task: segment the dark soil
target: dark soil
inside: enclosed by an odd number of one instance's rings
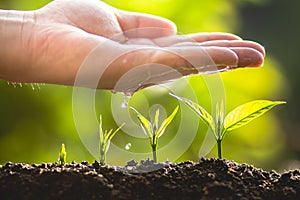
[[[142,162],[139,166],[136,162],[131,161],[124,167],[111,167],[107,166],[101,167],[97,161],[92,164],[87,162],[66,164],[62,167],[55,163],[31,164],[33,165],[8,163],[0,167],[0,199],[26,199],[30,200],[61,199],[98,199],[199,199],[296,199],[300,199],[300,172],[297,170],[279,174],[273,171],[269,172],[264,171],[245,164],[238,164],[228,160],[210,159],[202,159],[196,163],[189,161],[177,164],[167,163],[154,164],[148,160]],[[156,168],[157,170],[151,171]]]

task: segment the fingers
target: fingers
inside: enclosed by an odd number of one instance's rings
[[[147,47],[133,48],[120,56],[112,62],[102,75],[98,87],[104,89],[109,89],[117,91],[121,91],[127,93],[131,93],[147,86],[161,83],[180,78],[188,75],[201,73],[218,71],[221,69],[238,67],[239,61],[238,54],[228,48],[220,47],[200,47],[202,46],[192,47],[173,47],[167,48]]]
[[[238,67],[255,67],[262,66],[264,61],[265,51],[264,47],[259,44],[255,42],[242,40],[238,37],[234,35],[226,33],[206,33],[202,34],[196,34],[185,36],[181,35],[177,35],[165,37],[156,38],[152,39],[144,38],[134,38],[127,41],[127,44],[132,44],[155,45],[166,48],[173,47],[180,47],[184,48],[186,47],[193,48],[198,48],[199,46],[206,47],[222,47],[230,49],[238,55],[239,59]]]
[[[255,49],[246,47],[234,47],[203,46],[199,45],[189,46],[181,46],[161,47],[145,45],[122,45],[112,41],[107,41],[98,47],[85,62],[86,75],[81,85],[90,87],[89,81],[96,82],[99,89],[108,89],[127,93],[131,93],[145,87],[158,84],[193,74],[197,74],[202,73],[233,69],[243,67],[256,67],[263,64],[264,57],[262,53]]]
[[[259,44],[255,42],[249,41],[238,40],[228,41],[224,40],[221,40],[217,41],[213,41],[203,42],[199,45],[204,46],[208,46],[222,47],[226,47],[230,49],[236,53],[238,55],[239,59],[238,67],[258,67],[263,65],[264,61],[265,53],[265,49]]]
[[[197,42],[213,41],[216,40],[241,40],[241,38],[239,36],[229,33],[215,32],[211,32],[213,33],[201,33],[189,34],[188,37],[189,37],[193,40]]]
[[[198,42],[198,43],[210,41],[221,40],[230,40],[228,41],[235,40],[240,40],[242,39],[237,36],[232,34],[226,33],[221,33],[218,32],[214,33],[200,33],[185,35],[177,35],[166,37],[162,37],[153,39],[153,42],[160,46],[169,46],[180,43],[187,42]]]
[[[233,68],[237,67],[238,63],[238,58],[236,53],[227,48],[221,47],[209,47],[193,46],[179,47],[168,47],[168,51],[158,52],[152,58],[155,62],[172,67],[174,69],[180,73],[185,76],[185,75],[201,73],[215,71],[228,67]]]
[[[201,46],[211,46],[228,47],[245,47],[254,49],[258,51],[264,56],[265,56],[265,49],[259,44],[255,42],[250,41],[236,40],[229,41],[227,40],[216,40],[218,41],[213,41],[201,42]]]
[[[188,42],[189,39],[185,37],[179,36],[181,37],[172,36],[164,38],[159,38],[154,40],[156,44],[163,45],[161,46],[173,44],[173,47],[199,46],[208,47],[220,47],[229,48],[237,54],[239,58],[239,62],[238,67],[255,67],[262,66],[264,61],[265,53],[265,49],[259,44],[255,42],[249,41],[238,40],[234,35],[226,34],[218,34],[210,36],[206,35],[199,34],[200,37],[197,36],[197,41],[203,41],[205,42]],[[226,38],[230,40],[218,40],[222,38]],[[210,41],[204,41],[209,39]]]
[[[260,52],[255,49],[251,48],[235,47],[231,48],[229,48],[233,51],[238,55],[239,59],[237,67],[258,67],[263,65],[264,61],[264,55]]]
[[[172,22],[164,18],[147,14],[138,13],[125,11],[117,10],[115,14],[116,15],[120,25],[125,35],[130,38],[152,38],[163,37],[173,35],[176,33],[176,25]]]

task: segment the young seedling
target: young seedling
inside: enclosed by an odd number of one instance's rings
[[[66,162],[66,156],[67,154],[65,148],[65,146],[62,142],[61,148],[59,153],[58,164],[60,165],[64,165]]]
[[[124,123],[118,128],[113,132],[113,129],[112,129],[108,131],[107,130],[103,131],[102,124],[102,117],[100,114],[99,132],[99,145],[100,159],[100,163],[101,165],[105,165],[106,163],[106,154],[109,148],[111,139],[115,136],[115,134],[126,124]]]
[[[284,104],[287,102],[280,101],[258,100],[252,101],[241,105],[236,108],[230,112],[225,116],[224,113],[224,107],[223,103],[216,105],[216,114],[215,119],[202,107],[196,103],[188,99],[177,96],[173,94],[169,94],[182,102],[194,111],[204,122],[204,123],[210,127],[215,137],[217,144],[218,154],[218,158],[222,159],[222,153],[221,144],[227,132],[234,130],[245,125],[254,119],[257,118],[263,114],[268,111],[276,105]]]
[[[155,115],[153,124],[148,120],[141,114],[135,109],[131,107],[131,108],[135,113],[142,129],[145,135],[149,137],[153,155],[153,159],[156,164],[157,160],[157,157],[156,152],[158,144],[158,138],[163,135],[167,127],[171,122],[175,116],[178,110],[179,106],[177,106],[174,110],[171,115],[164,120],[160,126],[158,125],[159,117],[159,109],[157,109]]]

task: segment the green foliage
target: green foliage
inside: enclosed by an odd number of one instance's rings
[[[100,114],[99,132],[99,145],[100,159],[100,163],[101,165],[105,165],[106,161],[106,154],[109,148],[111,139],[115,136],[115,134],[126,124],[124,123],[118,128],[113,132],[113,129],[110,129],[108,132],[107,130],[103,131],[102,124],[102,117]]]
[[[188,99],[177,96],[173,94],[169,94],[182,102],[190,108],[210,127],[213,132],[218,145],[218,158],[222,158],[221,144],[225,136],[228,131],[234,130],[245,125],[251,121],[257,118],[263,114],[268,111],[276,105],[284,104],[287,102],[281,101],[257,100],[246,103],[237,107],[224,117],[224,106],[223,102],[216,104],[216,114],[215,121],[213,118],[204,108]]]
[[[185,103],[188,106],[198,115],[200,116],[204,123],[212,128],[215,133],[215,124],[213,119],[211,115],[202,107],[198,104],[186,98],[180,97],[175,95],[171,93],[170,94],[170,95]]]
[[[131,108],[135,113],[137,118],[144,133],[148,136],[150,140],[150,144],[152,148],[154,162],[157,162],[157,158],[156,151],[158,143],[158,138],[162,136],[164,133],[167,127],[172,121],[176,114],[178,110],[179,106],[177,106],[174,110],[171,115],[164,120],[160,126],[158,125],[159,121],[159,109],[157,109],[155,115],[153,124],[148,120],[140,113],[135,109],[132,106]]]
[[[245,125],[254,119],[258,118],[260,116],[272,108],[277,105],[284,104],[287,102],[279,101],[258,100],[256,100],[244,104],[239,106],[233,110],[229,113],[227,115],[224,120],[224,132],[233,130]]]
[[[62,142],[61,148],[59,154],[58,164],[60,165],[64,165],[66,162],[66,158],[67,154],[66,151],[65,146]]]

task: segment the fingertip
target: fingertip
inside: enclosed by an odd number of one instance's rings
[[[218,40],[241,40],[243,39],[238,36],[230,33],[218,32],[204,32],[200,33],[196,33],[190,34],[188,36],[197,42],[204,42]]]
[[[167,28],[171,30],[172,30],[173,33],[177,33],[177,25],[172,21],[168,19],[164,18],[161,19],[165,20],[166,24],[168,27]]]
[[[259,67],[263,66],[264,62],[264,55],[260,52],[257,50],[250,48],[231,48],[238,56],[239,60],[238,65],[238,67]]]
[[[177,30],[175,23],[168,19],[161,17],[148,14],[118,10],[116,14],[117,17],[120,25],[124,33],[131,37],[155,38],[168,36],[175,35]]]
[[[265,48],[260,44],[256,42],[248,40],[244,40],[244,42],[248,44],[249,47],[255,49],[253,50],[257,50],[264,58],[266,54]]]
[[[230,49],[222,47],[207,47],[206,50],[206,52],[210,55],[216,66],[221,67],[225,67],[234,68],[238,66],[238,60],[239,60],[238,56],[235,51],[233,51]]]
[[[241,37],[235,34],[224,32],[214,32],[211,34],[214,34],[220,37],[222,37],[228,40],[243,40]]]
[[[147,14],[140,14],[142,21],[143,19],[147,28],[147,24],[150,27],[156,27],[165,29],[169,30],[172,34],[172,35],[176,33],[177,33],[177,28],[176,24],[172,21],[166,18],[158,16]],[[170,35],[165,35],[168,36]],[[141,24],[143,24],[142,22]]]
[[[258,51],[264,56],[265,56],[265,49],[263,46],[256,42],[245,40],[212,40],[214,41],[209,41],[201,42],[201,45],[204,46],[217,46],[221,47],[236,48],[240,47],[241,48],[250,48],[254,49]]]

